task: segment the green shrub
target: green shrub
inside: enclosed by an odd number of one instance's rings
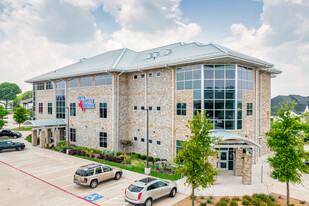
[[[204,196],[200,196],[200,199],[204,199]]]
[[[102,151],[102,154],[106,156],[114,157],[115,156],[115,152],[112,150],[106,149]]]
[[[206,206],[208,204],[204,203],[200,203],[200,206]]]
[[[132,155],[137,154],[135,152],[131,152],[130,155]]]
[[[151,156],[149,156],[148,159],[150,162],[153,162],[154,158]]]
[[[93,153],[98,154],[102,154],[102,151],[101,150],[93,149]]]
[[[214,197],[212,196],[210,196],[209,199],[213,200]]]
[[[218,201],[220,202],[216,203],[216,206],[228,206],[228,203],[224,201]]]
[[[305,204],[307,202],[305,201],[300,201],[299,200],[300,204]]]
[[[47,143],[46,142],[45,148],[48,149],[49,149],[50,145]]]
[[[275,201],[275,197],[270,195],[269,194],[269,199],[274,202]]]
[[[125,164],[131,164],[132,159],[130,158],[126,159],[124,161]]]
[[[247,195],[243,196],[243,199],[249,201],[250,202],[251,201],[251,197]]]
[[[146,155],[142,155],[139,157],[143,160],[146,160],[147,156]]]
[[[244,199],[242,202],[242,205],[244,205],[248,206],[250,203],[248,200]]]
[[[225,202],[229,203],[230,202],[230,198],[228,197],[224,197],[219,200]]]
[[[138,159],[138,156],[136,154],[132,154],[130,157],[130,159]]]
[[[230,206],[238,206],[238,203],[235,201],[231,201],[230,204]]]
[[[120,156],[125,154],[121,152],[117,152],[116,156]]]
[[[156,162],[160,161],[160,158],[154,158],[155,163]]]
[[[213,200],[209,198],[208,200],[207,198],[207,203],[210,204],[214,203],[213,202]]]
[[[60,141],[58,144],[59,147],[63,148],[67,148],[68,147],[65,141]]]
[[[258,198],[254,198],[253,200],[252,198],[251,204],[255,206],[267,206],[267,204],[260,199]]]
[[[141,156],[141,154],[137,153],[136,154],[139,159]]]
[[[238,197],[234,197],[233,199],[232,197],[232,201],[238,201],[242,200]]]
[[[259,199],[260,199],[265,202],[268,202],[266,201],[270,198],[265,194],[255,194],[254,196]]]

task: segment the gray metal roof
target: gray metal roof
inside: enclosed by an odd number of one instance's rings
[[[62,119],[47,119],[43,120],[28,120],[24,122],[23,126],[37,128],[49,127],[53,127],[66,126],[66,122]]]
[[[309,107],[309,96],[291,95],[286,96],[280,95],[271,99],[271,107],[272,115],[276,116],[276,114],[275,114],[278,110],[279,105],[283,102],[288,103],[288,102],[291,103],[294,101],[296,104],[293,110],[297,115],[303,114],[306,110],[306,107]]]
[[[191,43],[177,43],[160,47],[138,52],[125,48],[106,52],[98,55],[44,74],[25,81],[30,83],[65,78],[109,72],[131,72],[141,70],[160,68],[167,66],[179,66],[187,64],[207,62],[214,63],[224,63],[235,62],[241,64],[245,64],[257,67],[273,74],[280,74],[282,71],[272,68],[274,65],[265,61],[252,57],[212,43],[208,44],[203,44],[195,42]],[[152,58],[148,58],[148,54],[158,52],[159,56]],[[170,54],[166,53],[167,49],[171,50]]]

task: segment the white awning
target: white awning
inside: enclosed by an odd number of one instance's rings
[[[228,131],[222,130],[217,130],[210,134],[211,136],[215,137],[219,137],[222,139],[221,144],[222,144],[221,147],[226,143],[230,143],[231,144],[226,146],[229,146],[233,145],[246,146],[244,145],[256,146],[259,148],[261,148],[261,145],[251,139],[243,137],[240,136],[234,133]]]
[[[38,128],[55,127],[66,127],[67,125],[67,123],[62,119],[47,119],[45,120],[28,120],[24,122],[23,126],[27,127]]]

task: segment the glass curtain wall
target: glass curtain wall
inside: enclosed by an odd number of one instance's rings
[[[238,65],[197,65],[180,68],[177,68],[176,72],[177,86],[177,90],[193,90],[193,114],[196,114],[196,111],[202,112],[206,110],[208,117],[214,122],[214,129],[220,129],[231,130],[242,129],[242,94],[244,90],[253,90],[253,76],[252,69],[250,68]]]
[[[65,119],[65,108],[66,90],[66,81],[64,80],[58,80],[56,83],[56,118]]]

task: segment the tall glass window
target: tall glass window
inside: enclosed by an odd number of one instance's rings
[[[49,82],[46,82],[46,90],[52,90],[53,88],[53,84],[55,84],[51,81],[47,81]]]
[[[71,78],[73,79],[68,79],[68,88],[77,88],[78,86],[78,78]]]
[[[43,114],[43,103],[39,103],[39,114]]]
[[[99,117],[102,118],[107,118],[107,103],[100,103],[99,106]]]
[[[37,90],[44,90],[44,82],[39,82],[41,83],[37,83]]]
[[[106,75],[99,75],[95,76],[95,86],[106,85],[111,85],[112,83],[112,75],[108,75],[110,74]]]
[[[70,116],[76,116],[76,103],[70,103]]]
[[[99,143],[100,147],[107,148],[107,133],[105,132],[100,132],[100,142]]]
[[[80,87],[87,87],[92,86],[92,76],[88,76],[90,77],[81,77],[80,80]]]
[[[76,142],[76,129],[74,128],[70,128],[70,141],[75,142]]]
[[[48,114],[52,114],[52,103],[48,103]]]
[[[229,130],[242,129],[242,90],[253,90],[253,73],[252,69],[244,66],[236,65],[197,65],[187,67],[177,68],[176,73],[177,90],[193,90],[193,111],[195,115],[197,110],[200,112],[206,110],[207,115],[214,122],[214,129],[222,129]]]
[[[56,83],[56,118],[65,119],[65,102],[66,96],[65,92],[66,84],[65,80],[58,80]]]

